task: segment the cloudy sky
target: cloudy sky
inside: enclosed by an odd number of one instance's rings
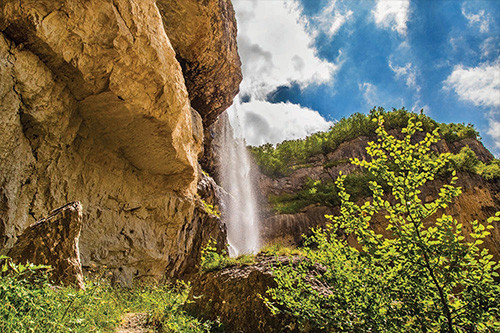
[[[473,1],[451,0],[418,1],[414,0],[359,0],[233,0],[238,23],[238,45],[243,67],[244,79],[240,87],[240,93],[230,113],[233,124],[239,119],[243,134],[249,144],[256,145],[268,142],[276,143],[286,139],[301,137],[316,131],[326,129],[336,120],[356,112],[367,112],[374,106],[382,106],[387,109],[404,107],[417,111],[421,109],[440,122],[456,122],[473,123],[480,132],[486,146],[498,156],[500,155],[500,1],[477,0]]]

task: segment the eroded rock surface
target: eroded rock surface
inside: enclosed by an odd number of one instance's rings
[[[194,302],[187,305],[189,311],[210,320],[220,320],[226,332],[298,332],[299,328],[294,319],[284,314],[275,315],[267,308],[259,295],[266,296],[266,289],[276,286],[272,273],[271,266],[279,261],[283,264],[287,264],[291,260],[287,257],[276,258],[272,257],[258,256],[256,264],[245,266],[235,266],[212,272],[203,273],[193,281],[189,297]]]
[[[337,177],[340,170],[344,175],[356,171],[360,168],[349,163],[349,158],[355,158],[364,159],[368,158],[365,148],[370,139],[366,137],[359,137],[348,142],[342,143],[336,150],[325,155],[319,155],[311,157],[308,166],[294,170],[289,176],[274,179],[261,174],[259,185],[264,198],[270,195],[292,194],[300,192],[308,179],[321,180],[327,182]],[[468,234],[472,231],[471,221],[475,220],[484,221],[500,209],[500,179],[487,180],[478,175],[461,171],[458,175],[458,181],[456,186],[461,187],[463,192],[446,211],[439,211],[437,216],[443,213],[450,214],[464,225],[464,231]],[[339,207],[325,207],[318,204],[305,207],[295,214],[275,214],[268,203],[263,203],[261,207],[268,207],[263,210],[262,227],[262,236],[266,243],[278,242],[287,245],[300,245],[303,234],[310,234],[310,228],[325,225],[328,221],[323,215],[339,215]],[[466,139],[450,143],[443,140],[431,148],[440,153],[458,153],[462,147],[468,146],[473,150],[480,161],[487,163],[493,159],[493,155],[484,147],[480,141],[472,139]],[[496,259],[500,259],[500,224],[495,221],[494,228],[491,233],[484,241],[484,246],[488,248]],[[447,182],[442,179],[438,179],[423,188],[421,198],[425,203],[438,197],[439,188]],[[372,221],[372,227],[381,234],[387,234],[386,228],[387,223],[382,215],[374,217]],[[329,168],[324,167],[330,162],[336,162]],[[360,205],[365,200],[360,199]]]
[[[185,259],[177,261],[177,265],[170,270],[172,273],[189,279],[193,274],[198,273],[202,247],[206,246],[209,241],[215,242],[215,245],[219,252],[225,250],[228,254],[227,243],[227,233],[226,226],[222,221],[220,217],[220,211],[223,197],[228,194],[219,186],[215,182],[212,178],[205,174],[201,174],[200,180],[198,184],[198,196],[196,199],[196,204],[191,222],[184,225],[179,235],[179,239],[178,244],[182,244],[183,248],[179,248],[178,254]],[[212,207],[211,211],[206,208],[206,204]]]
[[[129,283],[136,279],[160,278],[181,271],[196,235],[189,234],[195,210],[197,206],[198,158],[203,140],[203,118],[192,108],[182,69],[164,26],[156,1],[118,0],[6,0],[0,2],[0,214],[0,251],[6,252],[25,228],[44,216],[52,209],[72,201],[80,201],[83,206],[83,223],[80,246],[83,265],[105,265],[113,271],[117,281]],[[189,21],[186,11],[172,13],[176,20]],[[216,89],[217,80],[206,80],[206,89]],[[211,30],[199,31],[204,41],[210,40]],[[198,59],[199,68],[206,68],[204,62],[207,58]],[[212,20],[203,16],[212,12],[200,12],[199,19]],[[216,18],[220,25],[231,16]],[[231,92],[220,98],[227,101],[233,97]],[[219,1],[207,1],[209,7]],[[189,46],[183,52],[188,59]],[[227,52],[224,48],[213,51]]]
[[[21,235],[13,247],[9,250],[8,255],[15,262],[23,264],[28,262],[39,265],[50,265],[52,269],[50,273],[52,281],[66,285],[73,285],[81,289],[85,288],[83,280],[82,268],[80,260],[79,245],[79,240],[82,223],[82,205],[76,201],[52,211],[48,217],[40,220],[26,229]]]
[[[239,83],[242,79],[240,58],[237,51],[236,36],[237,29],[234,11],[230,0],[213,0],[209,1],[187,0],[158,0],[157,4],[162,16],[165,28],[172,44],[177,53],[177,58],[182,66],[192,105],[203,117],[206,126],[212,124],[222,112],[232,104],[233,98],[238,92]]]

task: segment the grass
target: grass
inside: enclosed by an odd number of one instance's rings
[[[112,287],[108,280],[102,277],[86,280],[86,290],[77,290],[71,287],[56,287],[50,284],[45,273],[40,271],[36,266],[24,268],[28,265],[14,265],[3,258],[2,273],[0,280],[0,332],[82,332],[114,332],[121,322],[122,316],[127,313],[147,313],[151,324],[161,332],[210,332],[210,322],[202,322],[195,318],[188,315],[182,308],[187,301],[189,286],[183,283],[172,285],[160,285],[138,286],[131,288]]]
[[[301,255],[303,256],[304,254],[300,249],[286,246],[280,243],[275,243],[273,244],[268,244],[263,247],[260,251],[260,253],[265,255],[268,256],[284,256],[297,255]]]
[[[218,251],[215,241],[211,240],[202,248],[202,253],[200,267],[201,271],[207,272],[219,270],[226,268],[226,267],[237,266],[251,265],[255,263],[255,256],[250,254],[244,254],[237,257],[229,257],[226,250]]]

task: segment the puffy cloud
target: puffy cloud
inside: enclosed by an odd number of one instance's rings
[[[469,26],[475,26],[479,27],[480,32],[485,33],[489,31],[490,24],[492,20],[491,21],[491,17],[489,14],[485,14],[485,10],[480,10],[479,12],[475,14],[471,12],[468,12],[466,8],[464,6],[462,9],[462,13],[464,16],[468,21]]]
[[[478,106],[500,107],[500,61],[495,62],[497,63],[491,64],[485,63],[477,67],[472,67],[466,68],[461,65],[455,66],[453,71],[445,81],[443,86],[447,89],[453,89],[457,94],[461,100],[471,101],[473,103]]]
[[[235,0],[233,2],[238,23],[238,44],[242,65],[244,79],[240,87],[241,94],[264,101],[265,96],[280,86],[289,86],[293,83],[298,83],[302,89],[312,84],[322,84],[332,82],[333,77],[339,66],[335,64],[319,58],[313,42],[318,32],[309,26],[308,21],[304,18],[300,4],[296,0],[256,1]]]
[[[315,24],[315,29],[304,16],[299,2],[294,0],[259,1],[235,0],[233,4],[235,9],[238,25],[238,47],[242,63],[243,81],[240,86],[240,98],[236,98],[233,106],[228,111],[231,123],[237,135],[245,138],[248,144],[259,145],[269,142],[274,144],[287,139],[302,138],[314,132],[327,129],[331,124],[317,112],[291,103],[271,103],[266,101],[267,95],[281,86],[289,86],[296,84],[303,88],[313,85],[332,83],[334,76],[340,65],[319,58],[314,39],[322,28]],[[338,28],[332,28],[333,34],[343,23],[337,22]]]
[[[472,102],[474,105],[489,108],[488,120],[489,122],[489,127],[487,134],[491,136],[497,148],[500,148],[500,59],[492,64],[484,63],[479,66],[466,68],[461,65],[456,66],[444,83],[444,88],[450,90],[454,90],[461,100]]]
[[[406,35],[407,29],[407,23],[409,16],[410,0],[378,0],[376,7],[372,12],[374,16],[376,24],[385,28],[390,28],[396,31],[402,35]]]
[[[254,100],[247,103],[233,105],[228,111],[231,123],[235,129],[236,135],[246,138],[247,144],[256,146],[266,143],[271,143],[275,144],[284,141],[282,140],[303,138],[310,134],[320,131],[327,130],[333,123],[324,119],[318,112],[292,103],[272,103],[265,101]]]
[[[336,0],[331,0],[330,2],[315,19],[316,22],[318,22],[318,27],[327,35],[331,38],[335,35],[346,22],[352,17],[353,11],[349,10],[341,12],[340,10],[336,8]]]

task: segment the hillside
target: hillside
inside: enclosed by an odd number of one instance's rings
[[[325,214],[337,214],[340,201],[334,182],[340,172],[347,175],[346,184],[347,190],[355,200],[362,201],[371,194],[367,182],[374,179],[369,173],[349,163],[351,158],[367,159],[366,149],[368,142],[375,139],[375,124],[370,119],[375,113],[382,113],[387,120],[385,126],[388,131],[395,134],[404,126],[412,113],[403,109],[388,112],[381,109],[374,109],[368,115],[355,114],[338,122],[327,132],[314,134],[303,140],[286,141],[274,147],[270,145],[249,148],[261,172],[259,187],[263,196],[263,236],[266,242],[279,242],[296,245],[300,244],[302,239],[301,235],[310,233],[310,228],[326,223]],[[424,131],[429,132],[438,129],[443,139],[431,149],[436,153],[451,153],[451,161],[441,172],[437,180],[423,190],[422,196],[427,201],[436,197],[438,188],[450,177],[451,171],[456,170],[459,176],[458,184],[464,192],[447,211],[470,227],[470,221],[475,219],[484,220],[500,209],[500,163],[482,144],[473,126],[460,124],[441,124],[426,115],[419,114],[417,118],[423,122]],[[500,257],[500,226],[496,225],[495,230],[485,243],[496,257]],[[378,232],[384,233],[385,225],[374,225]]]

